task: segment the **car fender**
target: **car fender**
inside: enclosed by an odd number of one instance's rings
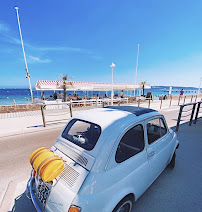
[[[117,188],[116,188],[113,186],[108,189],[107,194],[103,195],[103,191],[95,194],[85,196],[81,195],[78,194],[74,199],[72,203],[74,205],[81,207],[83,212],[87,212],[91,211],[97,207],[96,211],[99,212],[107,212],[112,211],[121,200],[128,195],[131,194],[134,196],[134,200],[135,200],[134,189],[133,191],[131,187],[126,187],[123,189],[117,192]],[[95,207],[95,203],[97,203],[96,205]],[[105,196],[105,198],[102,197]]]
[[[173,133],[173,137],[172,142],[174,142],[174,143],[171,155],[169,159],[169,163],[171,161],[174,154],[177,148],[178,150],[179,146],[179,142],[177,138],[177,135],[174,131]]]
[[[179,148],[179,142],[177,138],[177,134],[174,132],[173,139],[175,143],[174,148],[173,155],[174,153],[174,151]]]
[[[132,196],[133,194],[133,199],[135,202],[135,195],[132,190],[133,189],[126,188],[125,189],[118,193],[117,192],[115,196],[114,194],[111,200],[110,200],[104,209],[104,212],[113,211],[117,204],[123,199],[127,196],[131,194]]]

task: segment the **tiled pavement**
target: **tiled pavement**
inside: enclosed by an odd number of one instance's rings
[[[26,112],[22,112],[8,113],[0,113],[0,119],[13,118],[20,117],[31,116],[40,115],[41,113],[41,111],[24,111]]]

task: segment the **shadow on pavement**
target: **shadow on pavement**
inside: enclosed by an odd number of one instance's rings
[[[202,122],[199,122],[195,125],[189,126],[187,122],[180,125],[179,130],[177,134],[180,145],[176,152],[176,165],[174,169],[166,168],[161,174],[141,197],[135,202],[134,207],[132,211],[139,212],[145,211],[154,212],[160,211],[163,212],[180,212],[201,211],[202,206],[201,197],[202,183],[201,185],[202,169],[201,163],[202,157]]]
[[[64,120],[66,121],[61,121],[57,122],[51,121],[54,123],[46,123],[46,126],[51,126],[63,124],[66,124],[68,120]],[[43,125],[37,125],[35,126],[30,126],[26,128],[34,128],[43,127]]]
[[[15,198],[15,202],[11,211],[9,212],[13,211],[11,212],[36,212],[36,210],[33,205],[31,200],[27,198],[25,193],[22,194]]]

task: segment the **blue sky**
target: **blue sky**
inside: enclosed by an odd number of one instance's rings
[[[61,74],[67,74],[72,77],[72,81],[106,82],[111,82],[111,72],[110,65],[113,61],[116,65],[114,72],[114,82],[121,83],[134,83],[137,52],[137,46],[140,42],[139,62],[137,82],[146,81],[151,85],[195,86],[199,87],[199,80],[202,75],[202,1],[170,0],[171,1],[143,0],[104,0],[100,1],[90,0],[42,0],[44,1],[36,0],[1,0],[0,15],[0,87],[8,86],[13,87],[17,86],[28,87],[28,81],[25,77],[25,67],[18,29],[16,14],[14,7],[18,5],[23,37],[28,64],[32,85],[38,80],[59,80]]]

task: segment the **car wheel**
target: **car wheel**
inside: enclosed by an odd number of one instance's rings
[[[173,168],[175,167],[175,165],[176,153],[174,152],[173,156],[170,163],[169,164],[170,167]]]
[[[124,198],[120,203],[119,201],[119,203],[115,208],[113,211],[114,212],[131,212],[132,207],[133,203],[132,199],[129,197]]]

